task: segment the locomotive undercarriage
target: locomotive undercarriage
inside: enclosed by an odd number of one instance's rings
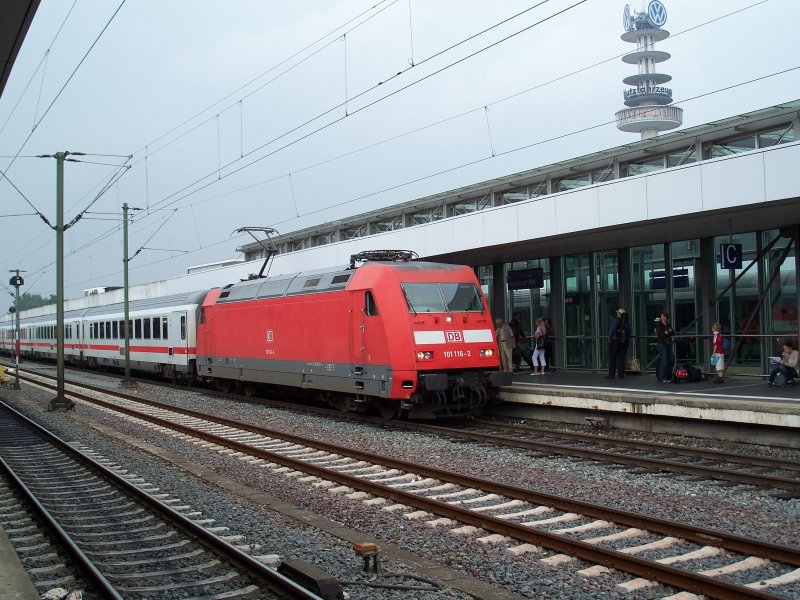
[[[410,419],[434,419],[442,417],[467,417],[479,415],[491,401],[496,400],[499,391],[498,386],[505,383],[497,379],[496,372],[473,371],[469,372],[424,374],[420,375],[420,386],[410,399],[402,402],[401,407]]]
[[[498,385],[507,385],[504,381],[497,380],[494,372],[471,372],[469,373],[432,373],[421,375],[418,390],[410,398],[406,400],[324,391],[319,392],[320,399],[331,407],[343,412],[361,412],[374,411],[382,417],[388,419],[405,416],[411,419],[432,420],[443,417],[454,417],[475,416],[481,413],[487,405],[498,397]]]

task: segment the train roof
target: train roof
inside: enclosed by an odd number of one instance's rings
[[[180,306],[201,304],[208,291],[197,291],[188,293],[182,293],[163,297],[134,300],[129,302],[129,311],[152,310]],[[66,311],[65,312],[65,319],[71,319],[106,315],[110,313],[122,313],[124,309],[124,302]],[[56,319],[56,312],[30,317],[23,317],[26,325],[35,325],[39,323],[53,323]],[[9,323],[13,326],[13,320]]]
[[[380,267],[401,270],[423,271],[428,270],[459,270],[465,268],[461,265],[420,261],[375,261],[371,260],[357,267],[342,266],[323,271],[303,272],[262,279],[248,280],[227,285],[222,290],[216,304],[316,293],[346,289],[354,274],[360,269]]]

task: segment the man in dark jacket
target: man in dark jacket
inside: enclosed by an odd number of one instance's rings
[[[626,354],[629,341],[629,329],[628,316],[623,308],[618,308],[615,317],[612,321],[610,326],[608,339],[609,341],[609,353],[608,372],[607,379],[614,379],[615,375],[621,379],[625,376],[625,368]]]
[[[530,349],[522,346],[522,342],[528,338],[525,334],[522,328],[521,316],[521,312],[516,312],[512,315],[512,319],[509,323],[514,336],[514,348],[512,353],[513,367],[514,371],[519,371],[523,358],[533,371],[532,355]]]

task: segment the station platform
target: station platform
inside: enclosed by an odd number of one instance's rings
[[[0,597],[4,600],[38,600],[40,597],[30,580],[29,576],[23,567],[4,530],[0,526]]]
[[[513,374],[513,384],[501,392],[503,403],[493,408],[492,412],[512,417],[590,424],[595,426],[687,435],[800,448],[800,384],[781,388],[767,386],[765,378],[733,374],[722,384],[716,384],[711,380],[695,383],[659,383],[653,373],[629,374],[623,378],[607,379],[603,373],[554,371],[535,376],[526,368]]]

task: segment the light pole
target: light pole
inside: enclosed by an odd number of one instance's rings
[[[16,273],[10,280],[10,285],[14,286],[16,291],[15,304],[15,380],[14,389],[20,390],[19,375],[20,343],[20,299],[19,288],[24,284],[24,280],[20,275],[21,270],[17,269],[10,271]]]

